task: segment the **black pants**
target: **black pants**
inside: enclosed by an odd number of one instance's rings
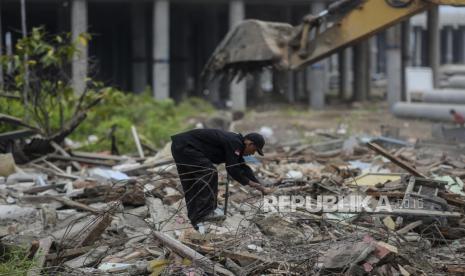
[[[172,154],[175,161],[183,189],[188,212],[188,216],[191,222],[194,226],[217,207],[218,181],[218,174],[216,168],[210,160],[204,156],[201,152],[190,146],[178,146],[173,141],[171,148]]]

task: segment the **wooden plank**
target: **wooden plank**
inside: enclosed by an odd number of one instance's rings
[[[455,196],[454,195],[442,192],[439,192],[438,195],[446,200],[448,204],[455,205],[461,207],[465,206],[465,201],[460,199]],[[370,191],[370,190],[365,193],[368,195],[378,198],[381,196],[385,196],[389,198],[403,198],[403,197],[405,193],[403,192],[388,192]]]
[[[172,159],[164,159],[166,160],[162,160],[155,163],[145,164],[140,165],[136,167],[125,169],[120,170],[121,172],[126,173],[131,173],[139,170],[152,168],[156,167],[170,164],[174,163],[174,160]]]
[[[115,163],[106,161],[91,159],[83,158],[79,157],[65,156],[54,154],[50,154],[49,153],[48,158],[56,160],[71,161],[73,165],[74,164],[83,163],[92,165],[105,166],[110,167],[114,165],[115,165]],[[76,168],[75,164],[73,166]],[[80,169],[80,164],[79,167]]]
[[[95,214],[99,214],[102,212],[99,210],[94,208],[78,202],[76,202],[70,199],[62,197],[54,196],[50,196],[50,198],[63,204],[69,207],[70,207],[86,211],[88,211]]]
[[[423,224],[423,222],[422,220],[418,220],[418,221],[413,222],[400,229],[395,232],[398,234],[405,234],[417,227]]]
[[[379,154],[383,155],[385,157],[398,166],[413,175],[418,177],[427,178],[427,176],[423,174],[405,162],[398,158],[392,155],[379,145],[369,142],[367,143],[366,143],[368,147]]]
[[[22,192],[25,194],[36,194],[47,190],[54,189],[58,186],[55,184],[51,184],[53,185],[40,186],[31,188]],[[59,185],[61,186],[65,185],[63,184],[64,185]]]
[[[30,163],[29,165],[45,172],[54,176],[76,180],[81,178],[81,177],[69,174],[64,174],[58,173],[51,169],[47,168],[44,167],[37,164]],[[88,179],[90,178],[85,178]]]
[[[404,192],[387,192],[371,191],[370,190],[366,191],[366,194],[377,198],[378,198],[381,196],[385,196],[389,198],[403,198],[405,194]]]
[[[451,217],[458,218],[462,217],[462,213],[458,212],[440,211],[435,210],[417,209],[398,209],[392,208],[391,210],[371,211],[365,211],[367,210],[359,211],[345,210],[339,213],[371,214],[376,215],[401,215],[418,216],[422,216],[427,217],[434,216]],[[311,215],[303,212],[297,212],[305,216]],[[333,213],[337,214],[339,212],[325,212],[323,209],[322,213]],[[314,218],[319,218],[320,216],[313,215]],[[343,225],[345,224],[341,223]]]
[[[51,168],[55,170],[57,173],[62,174],[66,174],[65,172],[58,167],[52,163],[46,160],[43,160],[43,162]]]
[[[52,141],[50,143],[55,150],[59,152],[59,153],[65,157],[70,157],[70,155],[59,145],[56,142]],[[73,161],[72,164],[75,168],[75,169],[79,171],[81,170],[81,166],[77,162]]]
[[[69,207],[89,212],[99,215],[103,212],[99,210],[78,202],[72,200],[64,197],[56,196],[51,196],[45,195],[43,196],[24,196],[20,198],[20,202],[24,202],[33,204],[44,203],[49,203],[54,200],[59,202]]]
[[[145,158],[145,157],[141,144],[137,131],[134,125],[131,126],[131,131],[137,148],[139,155],[141,158]]]
[[[244,271],[241,266],[240,266],[237,264],[232,260],[228,258],[226,258],[226,260],[225,264],[226,268],[230,270],[237,275],[244,275]]]
[[[365,210],[360,212],[354,211],[350,211],[352,210],[341,212],[342,213],[353,213],[370,214],[374,214],[374,215],[378,214],[383,215],[381,214],[392,215],[405,215],[414,216],[433,217],[438,216],[443,217],[447,217],[458,218],[462,217],[462,213],[458,212],[440,211],[435,210],[417,209],[394,209],[390,210],[372,211],[370,212]],[[325,212],[324,209],[323,212]],[[329,212],[332,213],[334,212]]]
[[[46,260],[54,260],[58,259],[69,258],[79,256],[84,254],[92,249],[96,247],[96,245],[89,245],[91,246],[79,247],[81,248],[66,249],[61,252],[49,254],[46,255]]]
[[[80,247],[92,244],[94,242],[98,239],[100,238],[100,237],[106,229],[111,223],[112,219],[112,216],[108,213],[107,213],[101,217],[99,217],[95,223],[92,228],[83,238],[79,243],[77,246]]]
[[[447,217],[458,218],[462,217],[462,213],[458,212],[440,211],[435,210],[417,209],[396,209],[392,208],[391,210],[369,211],[365,210],[361,211],[345,210],[341,213],[367,214],[380,215],[401,215],[429,217],[433,217],[437,216],[442,217]],[[333,211],[327,212],[323,209],[322,213],[338,213]]]
[[[240,262],[252,262],[256,261],[265,262],[269,262],[263,258],[251,253],[247,252],[235,252],[228,250],[222,250],[221,254],[224,256]]]
[[[438,195],[443,198],[450,204],[458,206],[463,207],[465,206],[465,202],[463,199],[462,200],[460,195],[453,194],[444,192],[439,192]]]
[[[205,256],[199,253],[191,248],[172,238],[168,236],[161,232],[153,231],[152,234],[156,238],[166,246],[182,256],[191,259],[194,263],[198,265],[208,273],[212,273],[213,274],[218,273],[223,275],[234,276],[234,274],[220,265],[212,261]]]
[[[28,276],[39,276],[42,269],[46,260],[46,256],[48,253],[52,244],[52,240],[51,237],[47,237],[42,239],[39,241],[39,247],[36,253],[35,254],[35,263],[36,265],[28,270],[27,275]]]
[[[115,161],[124,161],[129,159],[129,157],[125,157],[121,156],[104,154],[97,153],[93,153],[77,151],[73,151],[71,156],[78,157],[92,159],[112,160]]]

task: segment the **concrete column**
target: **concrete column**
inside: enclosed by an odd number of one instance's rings
[[[2,4],[0,1],[0,56],[4,55],[3,54],[3,40],[2,23]],[[4,66],[0,65],[0,91],[3,91],[4,84],[4,80],[3,75],[4,77],[3,71],[3,67]]]
[[[427,13],[427,19],[428,41],[428,66],[430,66],[432,70],[433,76],[433,84],[436,89],[439,84],[439,75],[440,57],[439,22],[439,11],[438,6],[433,6]]]
[[[387,77],[386,75],[387,83],[387,96],[389,108],[392,108],[393,105],[401,100],[401,88],[402,90],[401,79],[402,72],[401,63],[401,47],[400,43],[401,37],[401,28],[398,24],[386,30],[386,57]]]
[[[325,105],[325,95],[328,89],[327,70],[328,59],[312,64],[309,71],[307,81],[310,89],[309,92],[309,104],[312,109],[323,109]],[[325,9],[325,2],[313,2],[311,10],[312,14],[317,14],[321,11]]]
[[[230,86],[230,95],[232,103],[232,110],[242,111],[246,109],[246,80],[244,79],[239,82],[233,81]],[[229,23],[231,29],[233,27],[245,18],[245,6],[243,0],[232,0],[229,4]]]
[[[369,39],[370,55],[370,71],[371,75],[378,73],[378,47],[377,36],[375,35]]]
[[[465,27],[463,26],[459,26],[458,29],[458,42],[459,46],[458,49],[459,49],[457,54],[458,56],[458,63],[462,63],[461,64],[465,63]]]
[[[351,57],[351,53],[350,48],[345,48],[347,49],[341,50],[338,54],[339,77],[339,98],[343,101],[349,98],[350,92],[350,85]]]
[[[152,87],[153,91],[153,96],[157,99],[166,99],[170,97],[170,59],[169,61],[170,54],[169,50],[170,44],[170,27],[169,23],[170,19],[170,6],[168,0],[155,0],[153,7],[153,79],[153,83]]]
[[[87,45],[80,44],[78,39],[79,35],[87,32],[87,0],[72,0],[71,13],[71,29],[73,41],[78,41],[77,52],[74,57],[72,67],[72,81],[74,92],[78,95],[82,94],[86,88],[86,80],[88,72],[88,49]]]
[[[446,34],[446,50],[445,63],[448,64],[452,64],[453,62],[453,54],[454,50],[453,43],[453,28],[450,26],[445,28]]]
[[[297,100],[295,88],[296,87],[295,82],[296,75],[295,72],[291,71],[288,71],[283,74],[285,74],[285,78],[287,81],[287,91],[288,91],[287,95],[289,103],[295,103]]]
[[[330,66],[329,73],[330,71],[330,75],[334,75],[337,72],[338,68],[338,59],[337,55],[332,55],[329,57],[330,63],[329,61]]]
[[[323,109],[325,105],[325,96],[327,88],[327,83],[325,67],[325,61],[319,62],[310,66],[308,77],[308,82],[310,87],[309,104],[311,108],[316,110]]]
[[[400,100],[404,102],[407,98],[406,83],[406,68],[412,65],[411,50],[411,25],[408,19],[401,23],[401,96]]]
[[[13,45],[11,32],[7,31],[5,35],[5,51],[7,56],[11,57],[13,54]],[[12,67],[12,63],[10,61],[7,65],[7,69],[6,74],[11,74],[13,69]]]
[[[365,40],[360,42],[353,47],[353,70],[354,74],[353,87],[353,100],[358,101],[365,101],[368,99],[370,88],[370,80],[371,78],[370,73],[369,60],[370,56],[369,49],[369,41]]]
[[[296,100],[299,101],[303,99],[305,99],[306,93],[307,95],[307,90],[305,86],[306,82],[306,72],[304,69],[302,70],[297,71],[294,73],[296,82],[295,91]]]
[[[278,84],[279,82],[280,86],[286,89],[282,89],[283,93],[287,99],[288,103],[295,103],[296,101],[295,84],[294,80],[295,76],[295,71],[282,71],[274,75],[279,79]],[[288,6],[283,7],[283,20],[287,22],[291,22],[293,18],[293,10],[291,6],[287,5]],[[306,84],[309,85],[309,83],[307,80]]]
[[[415,39],[415,51],[414,55],[415,55],[414,59],[415,59],[414,65],[417,66],[422,66],[422,31],[421,27],[417,27],[414,29]]]
[[[215,8],[215,6],[211,6],[213,7],[208,7],[208,11],[206,16],[204,19],[205,23],[205,27],[208,31],[208,33],[205,37],[206,47],[206,51],[207,49],[210,56],[214,51],[220,40],[221,42],[222,36],[220,30],[218,14],[218,8]],[[220,78],[216,78],[207,84],[207,88],[208,96],[209,102],[219,105],[221,102],[220,92],[221,82]]]
[[[57,33],[61,33],[68,32],[71,28],[70,15],[69,17],[70,7],[68,3],[69,2],[64,2],[57,5],[55,13],[56,23],[57,28],[56,26]]]
[[[289,103],[294,103],[292,80],[291,72],[287,71],[282,71],[272,70],[272,72],[273,78],[272,76],[273,84],[273,93],[276,95],[282,96]]]
[[[462,26],[461,29],[460,34],[461,32],[461,43],[462,43],[460,48],[461,54],[461,62],[465,64],[465,27]]]
[[[146,40],[147,34],[145,21],[146,23],[145,2],[133,2],[131,8],[131,23],[132,41],[131,39],[132,47],[132,88],[133,92],[138,93],[142,92],[148,84],[147,63],[147,54]]]

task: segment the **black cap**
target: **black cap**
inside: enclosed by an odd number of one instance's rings
[[[261,134],[257,133],[249,133],[243,137],[245,138],[243,139],[247,139],[253,142],[257,149],[257,151],[262,157],[263,155],[263,150],[262,152],[263,147],[265,144],[265,140],[263,136]]]

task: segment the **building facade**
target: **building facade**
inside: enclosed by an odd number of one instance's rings
[[[82,89],[85,76],[89,74],[97,79],[126,91],[137,93],[149,88],[157,99],[171,98],[177,100],[191,96],[203,97],[221,107],[231,105],[235,109],[244,109],[247,104],[262,100],[265,93],[272,99],[278,99],[290,102],[306,102],[314,108],[323,108],[325,97],[334,82],[336,87],[346,86],[344,90],[351,90],[352,67],[357,65],[361,55],[371,62],[365,69],[368,81],[375,75],[385,75],[387,70],[386,32],[370,40],[362,52],[346,50],[300,72],[266,72],[239,83],[230,84],[218,81],[204,86],[200,81],[200,73],[212,52],[230,28],[242,20],[248,18],[286,22],[297,25],[305,14],[320,12],[331,1],[304,0],[78,0],[26,0],[26,16],[28,29],[43,25],[49,33],[72,32],[75,36],[82,32],[89,32],[93,37],[88,49],[82,49],[89,60],[73,64],[73,76],[77,90]],[[443,63],[465,63],[465,24],[459,16],[455,25],[442,24],[442,47],[441,55]],[[21,36],[21,5],[19,0],[2,0],[0,15],[4,52]],[[412,19],[408,50],[414,65],[425,65],[426,49],[424,19]],[[345,84],[336,80],[346,78]],[[347,98],[347,91],[339,95]]]

